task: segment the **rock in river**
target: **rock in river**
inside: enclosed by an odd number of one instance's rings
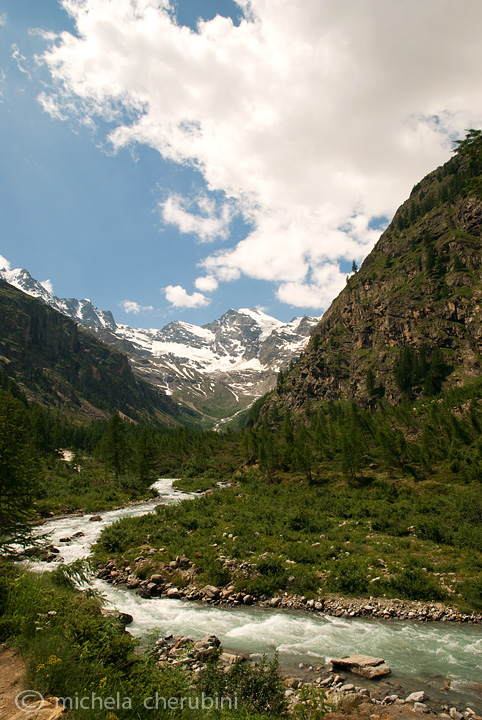
[[[353,655],[339,658],[333,658],[331,661],[334,667],[348,670],[355,674],[371,679],[387,675],[392,671],[383,659],[364,655]]]

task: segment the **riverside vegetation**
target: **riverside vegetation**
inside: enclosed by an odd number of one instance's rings
[[[220,436],[212,433],[191,438],[184,430],[161,436],[163,474],[183,476],[178,485],[185,490],[214,488],[198,500],[171,507],[158,507],[156,516],[125,519],[106,529],[96,549],[101,562],[114,557],[119,567],[130,564],[149,547],[163,550],[138,570],[142,579],[166,566],[178,555],[188,556],[197,566],[199,584],[232,585],[257,597],[285,592],[309,595],[331,592],[347,595],[382,595],[417,600],[441,600],[459,603],[465,609],[482,609],[482,557],[481,428],[480,381],[459,390],[394,408],[384,404],[377,412],[361,409],[351,403],[335,403],[312,412],[296,425],[287,412],[277,433],[269,432],[269,418],[237,435]],[[231,486],[214,490],[217,481],[231,479]],[[181,466],[174,465],[175,452],[186,458]],[[239,571],[239,564],[248,562],[251,572]],[[221,474],[217,466],[221,461],[225,469]],[[231,472],[225,471],[231,460]]]
[[[114,415],[109,421],[80,426],[59,423],[48,412],[41,427],[61,430],[75,456],[67,464],[49,450],[32,449],[32,421],[40,411],[24,401],[15,386],[5,389],[1,396],[2,437],[16,438],[16,456],[24,459],[17,467],[15,497],[24,496],[20,525],[39,501],[44,513],[59,505],[50,502],[44,484],[53,470],[68,510],[83,509],[83,500],[101,499],[105,508],[117,503],[127,485],[136,484],[138,494],[146,493],[151,480],[160,475],[179,476],[183,489],[209,490],[204,496],[174,506],[158,508],[156,515],[121,521],[105,530],[97,547],[98,560],[113,558],[119,567],[136,566],[141,580],[160,570],[167,581],[180,585],[183,579],[169,565],[181,552],[194,560],[198,585],[232,583],[256,597],[298,593],[308,597],[333,592],[344,595],[383,595],[458,603],[463,610],[480,609],[482,579],[481,546],[480,437],[481,409],[479,382],[392,408],[382,402],[377,410],[363,410],[350,403],[335,403],[309,409],[307,415],[296,420],[285,413],[278,432],[269,432],[270,423],[281,421],[266,414],[260,423],[254,408],[249,427],[237,434],[135,426]],[[109,718],[144,717],[142,705],[145,697],[195,697],[216,680],[218,690],[226,695],[236,689],[243,709],[211,714],[221,718],[279,716],[285,711],[284,692],[275,664],[231,669],[226,677],[213,664],[195,685],[190,675],[170,665],[159,670],[152,657],[137,654],[135,643],[116,619],[101,616],[99,600],[76,592],[63,568],[43,577],[19,570],[5,560],[0,570],[0,639],[13,643],[26,655],[31,685],[43,693],[66,697],[93,692],[104,697],[130,696],[133,708],[116,710]],[[322,690],[297,710],[301,717],[321,717]],[[101,488],[74,495],[79,476],[78,462],[88,468],[90,483]],[[139,467],[138,444],[148,448],[149,468]],[[149,547],[159,551],[136,565],[135,558]],[[182,716],[209,717],[209,712],[183,709]],[[347,463],[347,442],[353,443],[357,456]],[[73,711],[71,717],[95,717],[96,711]],[[390,453],[379,438],[393,438]],[[230,487],[218,488],[218,482],[229,480]],[[20,486],[21,475],[29,484]]]
[[[125,365],[96,345],[99,368],[88,376],[96,388],[85,398],[75,396],[85,362],[74,369],[57,362],[65,326],[50,313],[55,342],[47,353],[34,353],[35,366],[29,369],[18,333],[1,347],[12,356],[0,372],[0,637],[25,651],[33,685],[48,693],[68,695],[91,686],[114,695],[117,687],[137,697],[155,692],[177,696],[197,691],[188,677],[173,667],[160,672],[147,657],[137,655],[132,641],[116,620],[102,617],[97,599],[76,592],[64,568],[44,578],[19,570],[8,560],[31,540],[30,523],[51,514],[78,511],[99,511],[151,496],[149,486],[158,476],[178,477],[180,488],[206,491],[198,500],[158,508],[154,516],[125,519],[106,529],[95,549],[96,561],[133,569],[141,582],[156,573],[179,588],[186,580],[171,564],[182,554],[190,560],[196,585],[229,585],[256,598],[285,594],[312,597],[329,594],[447,602],[468,612],[482,609],[482,389],[480,334],[480,231],[482,224],[482,135],[473,130],[452,161],[419,183],[377,246],[324,317],[302,359],[279,380],[277,389],[254,405],[242,430],[218,433],[165,422],[165,410],[158,416],[152,394],[135,382],[126,368],[130,394],[120,413],[112,406],[114,392],[102,397],[96,380],[113,364]],[[244,716],[284,712],[276,671],[254,668],[242,682],[233,671],[232,686],[243,687]],[[149,412],[126,413],[144,397],[149,399]],[[0,287],[8,297],[8,323],[16,326],[10,290]],[[51,381],[45,386],[41,365],[48,361]],[[69,347],[81,341],[68,325]],[[22,324],[33,335],[22,304]],[[42,326],[41,312],[35,305],[36,328]],[[273,680],[258,691],[262,676]],[[134,716],[117,711],[110,719]],[[68,378],[68,402],[61,404]],[[35,332],[35,348],[43,334]],[[147,561],[135,563],[144,552]]]
[[[62,569],[43,575],[32,574],[2,563],[0,567],[0,639],[12,641],[27,659],[27,679],[30,686],[47,697],[51,696],[72,699],[67,705],[69,718],[98,718],[100,699],[116,698],[115,710],[107,706],[102,716],[110,720],[126,718],[160,718],[181,716],[190,718],[258,718],[283,716],[286,706],[284,687],[277,671],[277,661],[262,661],[254,667],[236,662],[226,674],[219,670],[218,656],[214,653],[207,666],[195,679],[188,673],[171,665],[159,668],[150,654],[137,652],[137,644],[124,628],[117,616],[103,617],[98,599],[75,590],[68,574]],[[224,710],[202,709],[202,694],[206,697],[232,699],[232,708],[226,701]],[[161,700],[157,710],[151,700],[157,698],[171,699],[172,710],[165,710]],[[91,707],[83,709],[75,707],[75,698],[87,698]],[[91,697],[97,697],[96,704],[91,702]],[[233,700],[237,697],[237,709]]]
[[[476,380],[463,387],[393,407],[382,402],[376,411],[341,402],[310,409],[295,422],[287,410],[277,432],[270,432],[270,423],[281,419],[267,416],[257,422],[254,408],[250,426],[238,434],[148,427],[122,422],[117,414],[108,422],[96,421],[86,426],[72,427],[42,415],[5,391],[2,396],[3,437],[16,436],[16,453],[2,455],[4,477],[12,476],[11,496],[7,485],[2,495],[3,528],[12,523],[16,503],[24,520],[27,505],[42,510],[96,510],[148,495],[150,482],[157,476],[182,476],[181,488],[201,490],[229,478],[231,486],[174,507],[159,507],[155,516],[125,519],[106,529],[96,550],[100,561],[114,557],[119,564],[136,559],[146,545],[164,549],[157,559],[166,565],[181,553],[194,560],[199,572],[199,582],[217,584],[235,583],[237,588],[258,595],[289,591],[307,595],[330,591],[350,595],[386,595],[418,600],[450,600],[467,608],[482,609],[482,505],[481,380]],[[45,439],[56,427],[75,453],[70,464],[55,458]],[[254,570],[249,577],[229,569],[228,561],[234,559],[239,563],[248,561]],[[36,434],[32,429],[33,419],[41,417]],[[17,474],[13,477],[7,463],[15,464]],[[157,567],[144,567],[144,575]]]

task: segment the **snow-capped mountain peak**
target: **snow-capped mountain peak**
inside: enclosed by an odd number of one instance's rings
[[[0,270],[0,277],[18,289],[40,300],[65,315],[87,327],[99,327],[114,330],[116,326],[112,313],[108,311],[101,311],[94,306],[89,299],[61,298],[51,294],[42,283],[33,278],[26,269],[12,269],[6,267]]]
[[[274,387],[279,370],[287,367],[292,360],[298,358],[308,341],[310,333],[320,319],[306,316],[284,323],[256,308],[231,309],[209,324],[199,326],[181,321],[174,321],[159,329],[144,329],[116,323],[111,312],[99,310],[88,299],[60,298],[53,295],[26,270],[14,269],[7,266],[0,270],[0,277],[24,292],[33,296],[84,326],[104,341],[128,355],[135,372],[173,397],[179,402],[199,412],[201,421],[206,425],[217,426],[238,414],[259,397]]]
[[[251,319],[260,329],[259,341],[262,341],[268,337],[275,330],[283,326],[284,323],[256,308],[250,309],[242,308],[237,311],[238,315],[243,315]]]
[[[34,279],[27,270],[18,268],[19,269],[2,268],[4,269],[0,269],[0,277],[7,281],[10,284],[28,294],[38,298],[49,304],[49,300],[52,296],[45,287],[44,284]]]

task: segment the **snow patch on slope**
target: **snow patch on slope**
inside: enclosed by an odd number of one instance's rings
[[[238,310],[238,313],[245,315],[254,320],[257,325],[261,328],[261,333],[258,339],[261,341],[267,338],[274,330],[285,326],[286,324],[270,316],[259,310],[242,308]]]

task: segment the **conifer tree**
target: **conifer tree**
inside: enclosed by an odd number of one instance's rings
[[[294,440],[293,421],[289,409],[286,409],[284,415],[284,419],[282,427],[282,464],[284,469],[287,470],[290,468],[294,444]]]
[[[22,403],[9,392],[0,392],[0,550],[11,551],[13,544],[25,545],[31,542],[31,535],[27,522],[31,514],[33,502],[32,487],[36,480],[38,470],[29,436],[28,417]]]
[[[141,483],[145,483],[153,479],[155,463],[155,449],[153,439],[148,428],[144,426],[141,429],[136,439],[134,450],[134,463],[136,475]]]
[[[125,425],[117,411],[111,416],[105,433],[97,446],[97,450],[102,460],[108,464],[114,472],[117,480],[122,472],[124,472],[128,453],[127,441],[125,429]]]
[[[340,421],[342,462],[342,469],[349,477],[355,480],[362,466],[365,449],[365,441],[364,439],[357,407],[353,403]]]
[[[294,445],[297,467],[304,473],[307,480],[310,484],[313,482],[313,458],[311,446],[311,438],[307,428],[303,425],[298,425],[294,435]]]

